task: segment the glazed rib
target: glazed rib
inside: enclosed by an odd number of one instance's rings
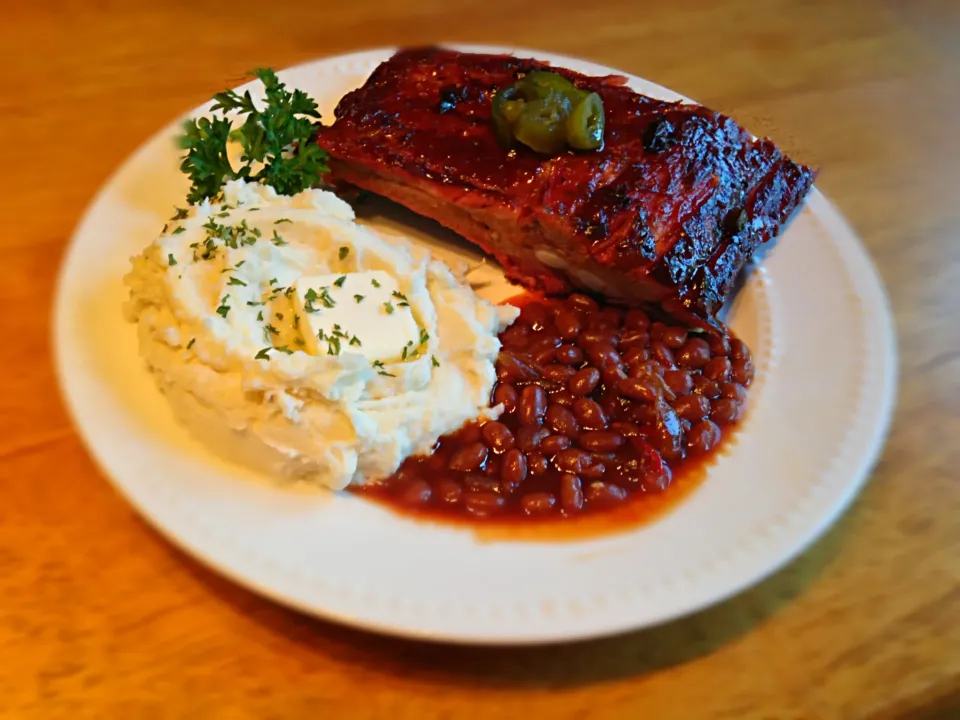
[[[379,66],[362,87],[346,95],[336,108],[334,125],[320,129],[317,142],[330,153],[333,178],[382,195],[447,226],[493,255],[503,266],[510,281],[551,294],[582,288],[629,304],[653,303],[692,323],[716,325],[716,314],[733,290],[738,275],[758,247],[776,237],[811,187],[814,172],[786,157],[768,140],[755,140],[731,119],[697,105],[664,102],[633,92],[619,76],[590,77],[530,59],[426,48],[401,51]],[[491,95],[536,68],[548,68],[565,76],[580,88],[601,94],[606,114],[605,144],[600,150],[541,156],[521,145],[506,151],[496,140],[490,124]]]

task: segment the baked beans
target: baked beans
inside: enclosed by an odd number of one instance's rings
[[[755,369],[747,344],[727,334],[706,333],[651,319],[646,310],[603,307],[586,295],[574,294],[563,300],[537,300],[525,304],[517,321],[501,335],[502,349],[496,365],[497,383],[491,394],[491,406],[503,407],[498,419],[473,423],[440,439],[431,455],[408,458],[391,478],[364,490],[404,508],[444,513],[452,516],[553,518],[593,512],[667,489],[684,459],[707,456],[721,444],[725,430],[742,420]]]

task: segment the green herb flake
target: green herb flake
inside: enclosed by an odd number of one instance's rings
[[[274,222],[274,225],[279,225],[285,223],[290,223],[294,222],[291,219],[287,218],[280,218]]]
[[[280,346],[276,348],[277,350],[289,355],[293,355],[293,350],[291,350],[288,346],[284,345],[285,346]]]
[[[374,278],[375,279],[371,279],[371,284],[376,288],[380,288],[381,284]]]
[[[275,335],[279,335],[279,330],[271,324],[267,324],[264,329],[270,334]]]
[[[384,308],[387,314],[393,314],[394,312],[394,307],[391,302],[387,301],[388,302],[383,303]]]
[[[271,240],[276,246],[284,246],[288,244],[277,232],[278,231],[274,230]]]
[[[257,317],[257,321],[262,322],[264,318],[263,317],[263,312],[262,310],[258,312]]]
[[[269,284],[271,285],[275,285],[278,283],[278,279],[276,277],[269,279]]]
[[[255,360],[256,359],[270,360],[269,355],[268,356],[269,351],[273,349],[272,347],[262,348],[255,356]]]
[[[196,338],[192,338],[188,343],[186,346],[186,349],[189,350],[192,348],[196,341]]]
[[[345,246],[341,246],[338,252],[338,256],[341,261],[345,260],[348,255],[350,251],[349,247]]]
[[[362,346],[362,344],[359,338],[355,335],[349,340],[349,345],[358,347]]]
[[[296,337],[293,342],[298,346],[304,346],[305,344],[304,340],[300,337]]]
[[[187,218],[189,212],[188,209],[184,208],[175,207],[175,215],[170,219],[174,220],[179,220]]]
[[[221,304],[216,310],[219,315],[225,319],[230,309],[230,307],[225,304]]]
[[[419,344],[422,345],[428,342],[430,338],[430,336],[424,328],[420,328],[419,335]]]
[[[173,235],[177,235],[182,233],[185,232],[185,227],[181,226],[177,226],[172,232],[171,234]]]
[[[245,260],[241,260],[236,263],[236,268],[240,268],[246,261]]]
[[[168,253],[168,264],[169,266],[173,266],[177,265],[177,261],[172,253]]]
[[[432,366],[436,368],[441,366],[439,362],[433,354],[431,357],[432,362]]]
[[[386,371],[383,362],[378,360],[373,362],[372,365],[377,372],[378,375],[390,377],[396,377],[395,374]]]
[[[365,296],[357,294],[353,296],[355,300],[358,304],[362,302]]]
[[[247,283],[235,277],[230,277],[228,281],[228,285],[237,285],[245,287],[247,286]]]
[[[322,288],[320,293],[319,298],[323,304],[327,308],[331,308],[335,307],[336,303],[330,295],[328,288]]]
[[[346,276],[340,276],[334,283],[335,286],[341,289],[346,279]]]
[[[300,317],[298,314],[294,314],[293,323],[293,327],[294,329],[298,329],[300,321]]]

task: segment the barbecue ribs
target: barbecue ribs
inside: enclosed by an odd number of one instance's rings
[[[716,314],[731,293],[738,275],[758,247],[776,236],[805,197],[813,181],[813,171],[786,158],[770,141],[754,139],[731,119],[697,105],[665,102],[635,93],[618,76],[590,77],[531,59],[426,48],[400,51],[376,68],[365,84],[339,101],[333,126],[319,128],[317,141],[329,154],[333,178],[384,196],[449,227],[496,257],[512,282],[551,294],[582,288],[630,304],[654,304],[691,323],[717,327]],[[489,121],[492,95],[533,69],[549,69],[602,98],[606,116],[605,144],[597,151],[570,151],[548,158],[520,145],[507,151],[497,141]]]

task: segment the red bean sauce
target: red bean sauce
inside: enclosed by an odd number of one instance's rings
[[[498,379],[490,404],[504,406],[499,420],[470,424],[440,439],[431,455],[408,458],[391,478],[357,491],[404,511],[456,519],[505,518],[550,519],[595,513],[665,492],[684,469],[715,451],[727,430],[741,419],[754,370],[750,352],[743,342],[731,336],[701,334],[653,320],[642,310],[600,306],[590,297],[575,294],[565,299],[533,300],[523,303],[519,319],[499,337],[503,346],[496,365]]]

